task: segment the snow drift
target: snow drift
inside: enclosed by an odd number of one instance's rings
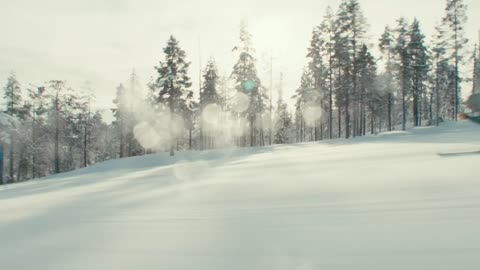
[[[439,157],[439,152],[480,150],[480,128],[464,121],[457,124],[446,124],[439,128],[420,128],[407,132],[396,132],[358,139],[258,148],[179,153],[174,159],[162,154],[110,161],[85,169],[25,183],[0,187],[0,269],[46,269],[50,270],[121,269],[239,269],[358,269],[480,269],[480,155],[463,155],[451,158]]]

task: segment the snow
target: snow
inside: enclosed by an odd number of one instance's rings
[[[313,269],[446,269],[480,269],[480,170],[480,155],[470,155],[448,158],[437,156],[439,152],[480,150],[480,126],[466,122],[448,123],[439,128],[423,128],[357,139],[259,148],[222,150],[207,152],[184,152],[172,159],[164,154],[110,161],[85,169],[35,181],[0,187],[0,269],[46,269],[51,270],[122,269],[242,269],[308,270]]]

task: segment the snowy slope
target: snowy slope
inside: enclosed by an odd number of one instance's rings
[[[437,156],[438,152],[480,149],[480,127],[463,122],[436,128],[424,128],[346,141],[340,140],[330,142],[200,153],[184,153],[172,160],[164,154],[111,161],[82,170],[45,179],[0,188],[0,269],[93,270],[154,269],[206,269],[210,270],[245,269],[307,270],[314,269],[480,269],[480,154],[448,158]]]

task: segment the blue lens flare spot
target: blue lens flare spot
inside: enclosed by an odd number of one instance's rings
[[[256,86],[256,83],[252,80],[248,80],[244,82],[244,89],[249,92],[253,90]]]

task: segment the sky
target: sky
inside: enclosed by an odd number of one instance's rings
[[[97,97],[97,108],[104,110],[108,116],[117,86],[127,81],[133,68],[145,86],[155,75],[155,67],[163,57],[162,49],[170,35],[174,35],[187,54],[187,60],[191,62],[190,73],[193,83],[192,90],[198,93],[199,63],[203,68],[209,58],[214,57],[222,74],[229,75],[236,58],[232,49],[237,44],[240,22],[246,20],[253,38],[260,77],[265,85],[269,86],[269,58],[273,55],[274,86],[282,71],[284,96],[291,96],[299,84],[301,73],[306,61],[305,56],[313,27],[319,24],[328,5],[337,10],[340,0],[299,0],[295,1],[275,0],[244,0],[240,1],[218,0],[32,0],[0,0],[0,82],[3,87],[9,74],[14,71],[23,88],[42,84],[53,79],[67,80],[68,85],[78,89],[88,81]],[[415,16],[420,20],[422,29],[429,40],[435,25],[444,15],[445,0],[358,0],[369,23],[368,42],[375,45],[386,24],[394,26],[397,18],[403,16],[411,21]],[[471,47],[478,42],[478,32],[480,25],[480,4],[479,0],[464,0],[469,7],[466,31]]]

